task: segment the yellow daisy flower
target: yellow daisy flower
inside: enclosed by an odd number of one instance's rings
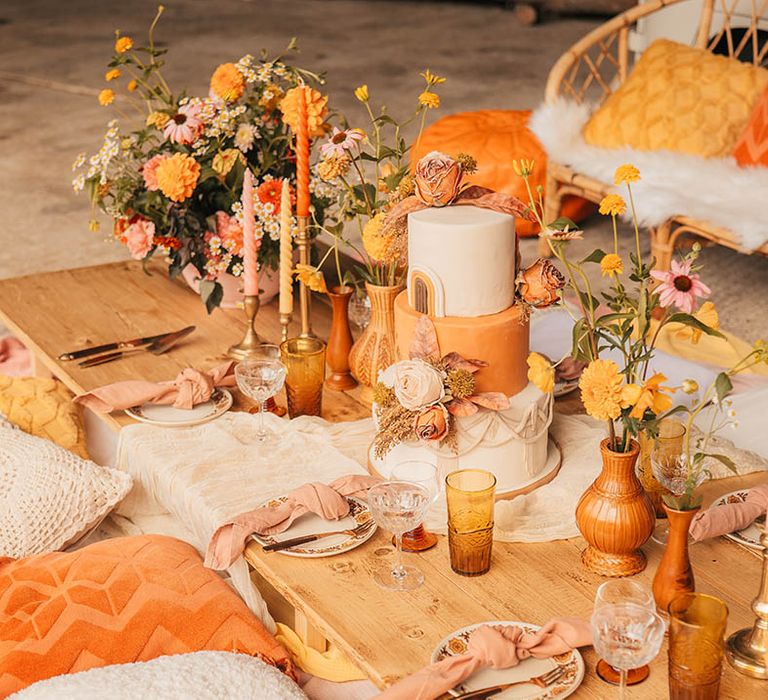
[[[420,104],[430,109],[438,108],[440,104],[440,99],[438,95],[427,90],[425,90],[419,95],[418,100]]]
[[[302,264],[298,264],[293,272],[297,279],[311,290],[322,293],[328,292],[323,273],[310,265]]]
[[[599,214],[606,215],[619,216],[625,213],[626,209],[626,203],[620,195],[616,194],[607,194],[601,201],[599,205]]]
[[[446,78],[431,73],[430,69],[427,68],[424,72],[420,73],[420,74],[425,80],[428,87],[435,85],[444,83],[446,80]]]
[[[121,77],[121,72],[119,69],[115,68],[110,70],[105,73],[105,81],[110,82],[117,79]]]
[[[132,92],[136,90],[138,86],[138,82],[134,79],[134,80],[129,81],[126,87],[129,92]]]
[[[536,352],[532,352],[528,355],[527,362],[529,368],[527,374],[528,379],[543,393],[548,393],[552,391],[554,387],[555,369],[553,365],[542,355]]]
[[[127,36],[123,36],[118,38],[115,43],[115,50],[117,54],[122,54],[128,51],[133,47],[134,44],[133,39]]]
[[[640,173],[638,169],[631,164],[624,164],[617,168],[614,174],[614,182],[616,185],[627,184],[640,180]]]
[[[624,269],[623,266],[623,262],[620,256],[614,253],[607,253],[602,259],[600,263],[601,272],[602,276],[611,276],[623,274]]]
[[[720,329],[719,315],[713,302],[706,300],[694,315],[695,318],[703,324],[716,330]],[[694,345],[698,343],[703,332],[702,330],[689,326],[682,325],[675,335],[682,340],[690,340]]]
[[[354,94],[357,99],[361,102],[366,103],[369,99],[369,95],[368,88],[367,84],[364,84],[355,89]]]
[[[110,89],[104,89],[99,92],[98,98],[99,104],[103,106],[107,106],[113,103],[115,95],[114,91]]]
[[[672,399],[669,394],[674,393],[677,389],[661,385],[667,378],[663,373],[656,373],[645,382],[642,387],[635,384],[627,385],[624,389],[624,397],[633,408],[630,414],[632,418],[641,419],[648,408],[657,416],[668,410],[672,407]]]

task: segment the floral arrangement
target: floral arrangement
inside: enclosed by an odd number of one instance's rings
[[[421,316],[417,323],[409,352],[410,359],[397,362],[381,372],[373,394],[377,427],[377,432],[374,442],[374,454],[381,459],[395,444],[406,441],[420,441],[438,445],[443,444],[455,451],[457,447],[454,417],[474,415],[482,407],[492,410],[503,410],[509,407],[509,400],[504,394],[496,392],[475,392],[475,373],[489,364],[483,361],[463,358],[456,352],[441,355],[433,322],[426,316]]]
[[[222,288],[216,278],[225,273],[241,276],[243,244],[241,192],[245,168],[251,168],[255,178],[254,201],[260,265],[275,269],[278,263],[281,180],[295,181],[295,161],[288,127],[296,121],[296,87],[303,84],[319,85],[319,76],[286,63],[281,55],[270,60],[263,52],[259,59],[249,55],[217,67],[211,77],[209,95],[201,97],[188,96],[185,91],[172,91],[161,72],[165,50],[155,46],[154,31],[164,9],[161,5],[150,28],[147,45],[137,45],[133,38],[116,33],[115,49],[104,78],[108,84],[99,94],[99,104],[115,112],[125,122],[139,122],[138,127],[126,132],[117,117],[110,121],[101,150],[89,158],[81,153],[73,164],[75,192],[88,190],[94,213],[97,207],[114,219],[114,238],[126,245],[133,258],[147,261],[156,253],[167,257],[172,277],[191,265],[200,281],[201,295],[210,311],[221,302]],[[335,187],[314,176],[311,185],[316,227],[323,225],[328,207],[337,194]],[[327,99],[313,88],[308,106],[311,139],[326,134]],[[98,231],[98,223],[92,215],[91,228]]]
[[[583,236],[573,222],[564,217],[546,225],[543,219],[542,189],[533,192],[528,181],[535,165],[532,161],[514,162],[515,171],[525,182],[529,197],[529,208],[542,228],[540,234],[548,243],[553,255],[565,271],[565,275],[542,263],[537,274],[523,280],[519,290],[533,305],[553,303],[549,286],[557,286],[562,278],[575,298],[580,314],[569,311],[574,318],[571,358],[587,364],[579,381],[583,405],[590,416],[607,422],[611,449],[622,452],[631,450],[631,439],[643,431],[651,435],[658,433],[658,421],[669,414],[673,402],[670,395],[678,389],[664,385],[666,377],[659,373],[647,376],[660,331],[670,325],[683,329],[697,339],[702,333],[722,337],[706,305],[696,311],[699,300],[708,297],[711,290],[701,281],[696,261],[700,248],[697,243],[682,260],[674,262],[669,272],[652,269],[654,263],[643,259],[631,185],[640,179],[640,172],[630,164],[619,166],[614,175],[615,186],[624,185],[629,199],[635,239],[635,250],[626,266],[618,251],[617,217],[628,211],[626,201],[619,194],[608,194],[600,204],[599,213],[612,216],[614,247],[610,253],[597,249],[581,260],[573,260],[567,254],[568,243]],[[533,353],[529,360],[529,378],[541,389],[552,388],[556,366]],[[585,270],[585,265],[597,265],[609,283],[598,299]],[[609,349],[619,361],[601,356]],[[622,429],[619,435],[616,430],[617,420]]]

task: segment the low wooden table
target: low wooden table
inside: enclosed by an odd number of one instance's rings
[[[425,585],[411,593],[382,591],[372,580],[373,569],[391,564],[394,553],[388,534],[380,532],[364,545],[348,554],[310,561],[265,553],[251,544],[245,554],[258,579],[269,584],[297,613],[296,624],[306,641],[322,649],[326,639],[338,646],[381,688],[426,664],[437,642],[457,627],[486,620],[505,619],[542,623],[556,615],[590,616],[595,590],[603,579],[585,570],[579,559],[584,543],[580,538],[541,544],[495,543],[490,573],[474,579],[452,573],[444,537],[433,550],[410,557],[425,574]],[[180,283],[170,282],[158,266],[148,278],[137,263],[127,262],[0,281],[0,318],[34,353],[37,362],[78,394],[109,382],[138,377],[163,381],[188,365],[206,368],[225,359],[225,349],[241,338],[245,326],[242,312],[221,309],[208,316],[199,300]],[[692,546],[691,555],[698,590],[724,598],[730,609],[728,632],[753,624],[750,602],[758,592],[761,560],[752,552],[721,538]],[[143,354],[87,370],[56,360],[56,355],[83,345],[174,330],[195,323],[197,331],[169,353],[159,357]],[[768,685],[740,675],[725,663],[720,698],[740,699],[765,697]],[[369,410],[351,394],[325,392],[323,416],[329,420],[342,421],[369,416]],[[630,694],[654,699],[667,697],[666,649],[651,663],[651,678]],[[614,699],[617,690],[603,683],[594,673],[595,653],[586,649],[587,675],[574,697]],[[766,477],[763,473],[717,481],[704,487],[705,504],[724,492],[751,486]],[[261,309],[256,327],[264,339],[274,341],[280,336],[277,310],[271,305]],[[650,566],[637,578],[649,585],[663,549],[651,541],[645,547]],[[312,314],[316,332],[326,336],[330,318],[327,306],[317,303]],[[103,418],[115,430],[131,421],[123,414]],[[558,402],[558,411],[575,412],[577,401]]]

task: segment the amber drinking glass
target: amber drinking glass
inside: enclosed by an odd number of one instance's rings
[[[299,337],[284,341],[280,346],[282,361],[287,371],[285,383],[288,411],[291,418],[303,415],[319,416],[321,412],[322,392],[325,375],[325,345],[320,339]]]
[[[671,493],[664,483],[668,480],[663,476],[670,474],[676,469],[681,457],[686,429],[684,425],[678,421],[671,419],[664,419],[659,425],[659,436],[650,443],[646,469],[641,439],[641,473],[640,480],[643,486],[650,496],[658,515],[659,509],[665,514],[661,505],[663,494]],[[659,544],[666,545],[669,539],[669,524],[665,522],[656,526],[651,538]]]
[[[458,574],[469,576],[477,576],[485,573],[490,569],[493,538],[496,477],[489,472],[477,469],[466,469],[453,472],[446,477],[446,493],[448,516],[448,533],[451,569]]]
[[[671,700],[714,700],[718,697],[724,650],[723,642],[729,609],[722,600],[712,596],[696,593],[682,593],[674,598],[669,606],[669,691]]]

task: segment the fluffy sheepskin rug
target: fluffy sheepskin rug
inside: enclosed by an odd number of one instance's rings
[[[570,166],[576,171],[606,183],[612,183],[614,170],[621,164],[632,163],[641,171],[641,180],[632,185],[639,220],[643,226],[656,226],[673,216],[680,215],[702,220],[732,231],[735,239],[747,250],[757,249],[768,241],[768,216],[764,210],[768,201],[768,167],[739,167],[732,157],[706,158],[668,151],[642,151],[629,148],[609,149],[588,145],[582,137],[582,130],[592,111],[592,106],[560,98],[552,103],[540,106],[533,114],[529,125],[543,145],[551,160]],[[618,194],[626,195],[624,188],[613,188]]]

